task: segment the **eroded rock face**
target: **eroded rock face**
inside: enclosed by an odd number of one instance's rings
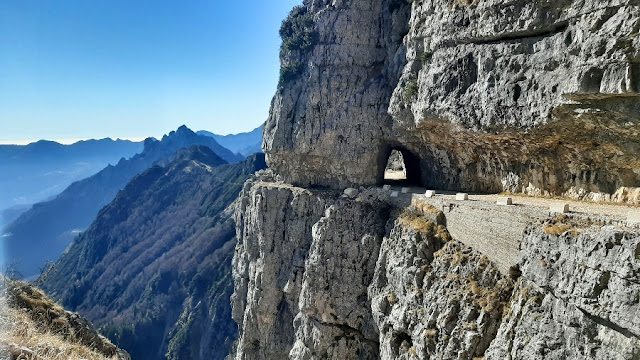
[[[386,147],[385,139],[392,122],[387,110],[392,93],[399,77],[405,55],[402,40],[409,27],[409,5],[403,0],[332,1],[308,0],[304,3],[314,16],[318,39],[317,44],[305,54],[295,51],[283,55],[283,66],[293,63],[302,64],[303,70],[299,77],[282,85],[273,99],[272,108],[264,132],[264,143],[269,165],[288,182],[299,185],[347,186],[353,184],[373,183],[370,172],[382,161],[381,154]]]
[[[513,293],[509,310],[505,316],[501,327],[487,354],[487,358],[501,359],[510,357],[514,359],[538,358],[553,359],[637,359],[640,355],[640,330],[639,321],[640,307],[639,258],[640,234],[636,231],[623,231],[609,226],[602,229],[587,229],[580,235],[575,228],[558,236],[545,233],[542,226],[530,228],[525,234],[519,260],[522,277]]]
[[[303,64],[300,77],[283,85],[276,95],[265,131],[264,145],[270,167],[292,184],[340,187],[380,183],[391,149],[399,149],[419,175],[417,181],[432,188],[496,192],[502,190],[535,194],[563,194],[606,201],[619,187],[640,185],[640,36],[640,3],[635,0],[590,1],[586,0],[532,1],[483,0],[479,1],[428,0],[416,1],[360,1],[305,1],[306,6],[313,15],[319,36],[316,46],[308,53],[284,53],[282,62]]]
[[[410,32],[405,39],[408,62],[388,108],[394,119],[393,132],[410,151],[419,154],[424,182],[433,187],[460,188],[478,191],[508,191],[535,194],[565,194],[580,198],[591,197],[604,201],[621,186],[635,186],[640,181],[638,127],[640,118],[639,97],[640,84],[639,47],[640,10],[636,1],[481,1],[472,6],[453,5],[451,1],[434,0],[414,3]]]
[[[404,210],[390,210],[384,196],[376,196],[376,190],[364,189],[356,199],[337,192],[305,189],[277,181],[272,173],[262,172],[245,185],[236,214],[238,241],[234,262],[233,315],[240,332],[235,359],[401,359],[458,358],[515,359],[550,358],[636,359],[640,354],[640,326],[638,322],[640,285],[640,233],[636,230],[601,227],[586,220],[556,219],[530,226],[524,234],[516,268],[503,275],[487,257],[451,238],[445,226],[446,217],[433,207],[416,205]]]
[[[503,278],[495,266],[484,256],[456,241],[445,243],[432,233],[419,231],[398,221],[389,236],[385,238],[377,266],[375,278],[369,293],[372,303],[372,310],[380,332],[380,359],[427,359],[432,358],[445,359],[482,357],[496,333],[501,321],[501,315],[511,293],[512,281]]]
[[[242,195],[240,208],[236,214],[239,238],[234,261],[235,292],[232,298],[234,318],[239,325],[240,333],[236,359],[330,358],[365,359],[375,357],[378,352],[377,335],[367,296],[367,288],[373,276],[386,220],[387,207],[336,196],[332,193],[319,193],[272,181],[267,174],[261,178],[247,183]]]
[[[235,359],[369,359],[450,358],[467,359],[594,358],[637,359],[640,354],[638,323],[640,249],[638,230],[602,228],[592,223],[572,225],[550,222],[532,225],[524,235],[517,265],[505,276],[482,254],[450,238],[443,213],[420,206],[389,212],[388,196],[360,186],[380,184],[392,149],[401,151],[408,180],[437,189],[565,195],[584,199],[636,202],[640,170],[640,1],[547,0],[529,1],[493,0],[428,0],[408,2],[401,0],[308,0],[296,12],[306,43],[294,46],[286,39],[281,55],[283,76],[265,127],[264,147],[272,173],[263,173],[245,185],[236,216],[239,239],[234,260],[234,317],[241,330]]]

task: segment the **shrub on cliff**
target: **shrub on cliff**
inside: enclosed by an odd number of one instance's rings
[[[292,80],[298,77],[303,71],[303,67],[301,63],[297,62],[295,63],[281,66],[280,73],[279,86],[283,85],[287,82]]]
[[[300,5],[293,8],[287,18],[283,21],[279,32],[283,42],[282,43],[280,55],[282,64],[280,74],[279,87],[301,75],[304,69],[302,60],[301,58],[310,51],[317,43],[319,39],[318,33],[315,29],[315,21],[313,16],[304,5]]]
[[[279,33],[283,41],[282,46],[282,51],[300,51],[304,53],[313,48],[318,43],[318,34],[315,28],[315,22],[312,14],[308,12],[306,7],[302,5],[294,7],[288,16],[282,23]]]

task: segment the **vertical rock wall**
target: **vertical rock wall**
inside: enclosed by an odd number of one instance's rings
[[[496,359],[565,358],[636,359],[640,354],[640,328],[638,322],[640,287],[640,232],[568,220],[532,225],[524,234],[518,264],[506,277],[482,254],[450,238],[443,214],[430,207],[391,210],[380,191],[369,189],[353,200],[330,191],[308,190],[275,181],[272,175],[263,173],[245,186],[236,216],[239,237],[234,263],[233,314],[240,331],[235,359],[382,359],[477,358]]]
[[[392,123],[387,108],[405,57],[402,40],[408,29],[409,6],[404,0],[360,1],[338,0],[330,1],[308,0],[304,3],[312,14],[318,39],[317,44],[305,53],[298,51],[283,51],[283,66],[297,64],[302,67],[302,73],[296,78],[281,85],[273,100],[269,118],[265,125],[263,146],[270,166],[287,181],[297,185],[345,186],[360,183],[375,183],[376,175],[371,178],[370,172],[379,166],[384,152],[390,153],[385,139]]]
[[[236,359],[380,359],[477,358],[498,359],[563,358],[638,359],[640,355],[638,324],[640,237],[637,230],[604,228],[597,224],[555,220],[531,226],[524,235],[518,263],[506,277],[483,255],[449,237],[443,214],[430,208],[391,209],[382,194],[372,188],[351,199],[329,189],[380,184],[391,150],[401,150],[412,181],[433,188],[494,192],[505,191],[570,196],[600,200],[631,198],[640,184],[640,2],[636,0],[534,0],[422,0],[409,3],[403,0],[306,0],[285,23],[300,33],[285,32],[282,54],[283,75],[265,127],[264,147],[272,173],[263,173],[246,184],[236,216],[239,240],[234,261],[234,317],[240,328]]]
[[[247,183],[237,215],[239,240],[234,261],[235,292],[232,298],[234,318],[241,328],[236,359],[332,358],[365,359],[377,357],[377,332],[372,317],[367,296],[367,288],[373,276],[386,220],[387,207],[335,197],[332,193],[319,193],[264,179],[256,183]]]
[[[393,149],[401,150],[406,157],[415,158],[416,182],[432,188],[493,192],[506,191],[558,195],[607,200],[621,187],[640,187],[640,36],[640,8],[637,0],[549,0],[521,1],[491,0],[471,1],[447,0],[399,1],[305,1],[305,11],[312,15],[317,40],[311,48],[304,51],[282,49],[283,68],[296,68],[296,77],[282,83],[274,99],[265,130],[264,146],[270,167],[292,184],[340,187],[381,183],[387,158]]]
[[[552,229],[547,226],[531,227],[524,235],[519,261],[522,277],[513,293],[509,310],[505,315],[502,325],[487,354],[487,358],[501,359],[505,358],[522,359],[534,358],[561,359],[639,359],[640,355],[640,236],[638,231],[623,231],[609,226],[598,230],[575,227],[560,235],[551,235]]]

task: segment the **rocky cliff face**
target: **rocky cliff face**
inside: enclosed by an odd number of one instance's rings
[[[241,326],[237,352],[239,359],[285,359],[291,353],[294,358],[307,358],[313,354],[327,358],[340,358],[352,356],[356,348],[362,358],[372,358],[377,354],[377,335],[367,299],[367,288],[373,276],[384,230],[387,208],[365,202],[356,202],[339,198],[330,193],[318,193],[273,181],[269,174],[261,174],[259,178],[246,184],[236,213],[237,233],[241,234],[234,259],[234,275],[235,289],[232,301],[234,318]],[[354,218],[361,219],[358,223],[352,222]]]
[[[517,266],[506,276],[484,255],[450,238],[443,214],[427,205],[393,210],[378,189],[368,189],[356,198],[348,198],[329,191],[308,190],[276,181],[271,173],[262,173],[245,185],[236,215],[239,238],[233,263],[235,288],[232,299],[233,316],[241,329],[235,359],[400,359],[459,358],[516,359],[549,358],[637,359],[640,355],[639,307],[640,231],[596,225],[574,219],[554,219],[530,226],[524,234]]]
[[[554,224],[530,227],[524,234],[519,259],[522,276],[513,293],[509,309],[505,314],[498,334],[487,353],[489,358],[602,359],[640,359],[640,286],[638,280],[640,265],[640,232],[620,230],[613,227],[585,228],[579,223],[560,235],[553,235]]]
[[[583,0],[533,1],[484,0],[480,1],[427,0],[408,3],[401,0],[371,1],[306,1],[304,8],[311,16],[316,39],[303,49],[284,46],[282,54],[283,69],[295,68],[295,76],[286,77],[277,93],[265,129],[264,145],[270,167],[292,184],[339,187],[380,183],[391,149],[401,150],[407,162],[407,173],[415,182],[434,188],[497,192],[502,190],[535,194],[562,194],[608,201],[618,188],[640,186],[639,98],[640,94],[640,3],[634,0],[587,1]]]
[[[381,185],[389,154],[398,149],[404,158],[407,181],[432,188],[556,195],[637,203],[640,180],[640,37],[640,1],[619,1],[395,0],[307,0],[286,19],[282,26],[281,79],[264,132],[264,147],[271,172],[262,172],[245,184],[235,216],[238,240],[233,265],[235,287],[232,299],[233,317],[240,327],[235,359],[475,359],[640,359],[639,308],[640,231],[574,216],[540,220],[512,241],[521,244],[517,264],[500,268],[478,251],[450,238],[444,214],[422,203],[402,208],[383,191],[366,185]],[[339,190],[354,185],[361,190],[344,192]]]

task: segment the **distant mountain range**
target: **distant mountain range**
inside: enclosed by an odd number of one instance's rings
[[[80,141],[71,145],[63,145],[56,142],[43,140],[26,145],[0,145],[0,211],[20,205],[31,204],[50,198],[58,194],[73,182],[87,177],[96,173],[109,164],[115,164],[122,158],[128,158],[143,150],[143,143],[124,140],[101,139],[97,140]]]
[[[78,233],[89,226],[101,208],[113,200],[118,191],[124,187],[135,175],[147,169],[155,163],[172,157],[179,149],[197,145],[207,146],[226,162],[234,163],[244,160],[242,156],[234,153],[218,144],[214,138],[198,135],[183,125],[176,131],[164,136],[160,141],[150,138],[144,141],[143,151],[129,159],[121,159],[115,166],[109,165],[94,175],[72,184],[52,200],[36,204],[5,228],[1,240],[6,244],[7,254],[5,261],[12,265],[26,277],[36,275],[47,260],[55,261]],[[55,149],[58,146],[47,144]]]
[[[262,146],[263,125],[250,132],[228,135],[219,135],[206,131],[198,131],[197,134],[213,137],[218,143],[234,152],[247,156],[257,152],[262,152],[261,146]]]
[[[232,292],[231,261],[234,253],[235,235],[232,206],[246,179],[257,170],[266,168],[263,154],[256,154],[239,163],[228,164],[207,147],[197,146],[182,151],[163,165],[156,165],[133,178],[111,203],[102,209],[91,226],[73,241],[72,245],[39,281],[49,294],[71,309],[87,317],[101,327],[101,331],[121,347],[129,351],[133,359],[223,359],[229,352],[237,334],[237,328],[231,317],[230,296]]]

